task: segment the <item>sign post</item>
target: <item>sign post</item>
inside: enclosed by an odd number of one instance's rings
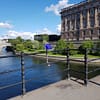
[[[46,61],[48,65],[49,67],[50,65],[48,61],[48,50],[52,49],[52,48],[51,44],[47,43],[46,45],[45,43],[46,55]]]

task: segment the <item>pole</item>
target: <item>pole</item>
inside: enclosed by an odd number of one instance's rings
[[[46,61],[48,65],[48,50],[46,48]]]
[[[67,78],[70,79],[70,71],[69,58],[69,49],[68,47],[66,51],[67,51],[66,55],[67,53]]]
[[[24,56],[22,52],[21,53],[21,73],[22,85],[22,95],[24,95],[26,91],[25,86],[25,79],[24,66],[24,57],[22,56]]]
[[[47,66],[50,66],[48,59],[48,50],[46,48],[46,60]]]
[[[88,81],[88,49],[86,47],[85,52],[84,59],[84,63],[85,75],[84,83],[87,87]]]

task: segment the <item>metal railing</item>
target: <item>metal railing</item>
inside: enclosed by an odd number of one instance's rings
[[[33,55],[37,56],[35,54],[31,54],[19,53],[21,54],[14,55],[4,56],[0,56],[0,59],[5,58],[19,57],[20,57],[20,62],[21,68],[14,69],[8,70],[1,72],[0,71],[0,75],[3,75],[11,73],[20,71],[21,73],[21,81],[19,82],[14,83],[9,85],[3,86],[0,87],[0,90],[5,89],[19,85],[21,85],[22,89],[21,88],[22,92],[21,92],[23,96],[26,92],[26,83],[32,81],[32,80],[36,80],[37,78],[37,81],[40,77],[36,76],[29,79],[25,79],[25,73],[26,75],[25,71],[29,69],[32,69],[33,67],[34,66],[30,67],[25,67],[24,57],[27,56],[35,56]],[[62,73],[66,71],[66,69],[65,69],[61,71],[52,72],[54,71],[51,72],[53,73],[49,73],[46,75],[45,76],[43,75],[41,77],[45,77],[46,76],[47,77],[51,76],[51,74],[56,75],[58,73]],[[47,62],[45,63],[43,63],[43,65],[47,64]],[[54,62],[49,63],[52,64],[56,62]]]
[[[88,57],[88,49],[85,49],[83,61],[82,59],[74,59],[70,57],[70,50],[79,50],[77,49],[71,49],[67,48],[66,51],[66,58],[65,60],[60,60],[62,59],[58,60],[59,63],[59,61],[63,62],[64,61],[66,62],[66,69],[62,70],[62,72],[66,72],[67,73],[67,77],[69,80],[71,76],[71,72],[75,72],[80,74],[84,74],[84,78],[83,80],[85,85],[87,85],[89,80],[88,75],[91,73],[93,73],[97,71],[100,71],[100,67],[90,71],[88,71],[88,63],[96,60],[100,60],[100,58],[93,59],[89,60]],[[21,68],[10,70],[5,71],[1,72],[0,71],[0,75],[1,75],[14,72],[21,71],[21,81],[16,83],[0,87],[0,90],[3,89],[9,88],[20,84],[22,87],[21,91],[22,89],[22,94],[23,96],[26,92],[26,90],[25,86],[26,82],[27,82],[40,78],[38,77],[34,77],[27,80],[25,78],[25,70],[32,68],[34,67],[25,67],[24,64],[24,56],[28,56],[33,55],[35,54],[27,54],[21,53],[17,55],[5,56],[0,56],[0,60],[2,58],[19,57],[20,57],[20,60]],[[78,62],[80,62],[84,64],[84,71],[80,71],[71,69],[70,65],[71,61]],[[58,61],[53,61],[55,62],[48,62],[51,64],[55,63]],[[46,76],[46,77],[51,75],[51,73],[50,74],[49,72]],[[58,74],[56,73],[52,73],[52,74]],[[61,71],[58,72],[61,73]],[[47,52],[46,54],[48,54]]]
[[[76,59],[70,58],[69,52],[71,51],[69,50],[79,50],[77,49],[71,49],[67,48],[66,52],[67,50],[67,67],[68,71],[67,76],[68,74],[68,79],[70,79],[70,73],[71,71],[79,73],[84,74],[84,83],[87,87],[88,81],[89,83],[89,78],[88,77],[90,73],[93,73],[97,71],[100,71],[100,67],[98,68],[96,68],[90,71],[89,72],[88,67],[89,69],[88,64],[93,61],[100,60],[100,58],[96,58],[89,60],[88,56],[88,52],[90,49],[85,49],[84,50],[84,56],[83,60],[81,59]],[[79,62],[83,63],[84,65],[84,71],[80,71],[74,70],[70,68],[70,61]],[[100,50],[98,49],[91,49],[92,50]]]

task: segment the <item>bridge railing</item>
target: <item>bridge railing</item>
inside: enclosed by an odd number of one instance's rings
[[[0,59],[9,58],[19,57],[20,58],[20,62],[21,68],[14,69],[8,70],[1,72],[0,71],[0,75],[11,74],[9,73],[19,72],[20,70],[21,74],[21,81],[11,84],[5,86],[1,86],[0,89],[1,90],[10,88],[15,86],[20,85],[22,86],[22,90],[21,88],[22,92],[22,94],[23,96],[26,92],[26,83],[31,81],[34,80],[41,78],[39,76],[35,76],[29,79],[25,79],[25,73],[26,75],[25,71],[29,69],[33,69],[33,65],[32,67],[25,67],[25,62],[24,57],[29,56],[36,56],[36,54],[26,54],[21,52],[20,54],[15,55],[1,56],[0,55]],[[52,75],[52,74],[55,75],[58,73],[62,73],[67,71],[66,70],[65,68],[64,70],[60,71],[53,72],[52,70],[52,73],[49,73],[45,75],[40,76],[42,77],[48,77]],[[45,65],[46,64],[48,66],[47,62],[42,64]],[[51,64],[55,63],[53,62],[49,63]]]
[[[78,49],[71,49],[67,48],[66,51],[66,59],[62,60],[63,59],[59,59],[58,62],[66,62],[66,67],[63,71],[62,69],[62,72],[66,72],[67,74],[67,78],[70,79],[71,79],[71,73],[73,72],[77,73],[82,74],[84,75],[84,79],[83,80],[85,85],[87,85],[89,81],[89,79],[88,75],[91,73],[93,73],[97,71],[100,71],[100,68],[97,68],[90,71],[87,69],[89,68],[88,65],[89,63],[96,60],[100,60],[100,58],[93,59],[89,60],[88,57],[88,49],[85,49],[84,55],[83,59],[75,59],[70,57],[70,50],[74,50],[74,51]],[[36,79],[37,78],[39,77],[34,77],[27,80],[25,78],[25,70],[32,68],[33,67],[25,67],[24,56],[28,56],[33,55],[35,54],[29,54],[19,53],[21,54],[14,55],[4,56],[0,56],[0,59],[5,58],[16,57],[20,57],[20,62],[21,68],[16,69],[12,70],[8,70],[6,71],[0,72],[0,76],[1,75],[5,74],[4,75],[8,73],[8,74],[14,72],[21,71],[21,81],[16,83],[0,87],[0,90],[3,89],[9,88],[20,84],[22,87],[22,94],[23,96],[26,92],[26,82],[28,82]],[[84,70],[79,71],[71,68],[71,66],[70,66],[72,61],[77,62],[83,63],[84,67]],[[52,74],[57,74],[55,73],[48,73],[46,76],[46,77],[51,75]],[[58,61],[56,60],[57,61],[49,62],[48,63],[48,64],[55,63]]]

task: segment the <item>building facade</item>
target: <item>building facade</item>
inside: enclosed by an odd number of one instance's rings
[[[99,40],[100,38],[100,0],[88,0],[81,2],[78,4],[73,5],[69,7],[62,9],[60,15],[61,13],[61,38],[63,39],[67,39],[68,41],[73,40],[71,41],[75,40],[79,41],[80,40]]]

